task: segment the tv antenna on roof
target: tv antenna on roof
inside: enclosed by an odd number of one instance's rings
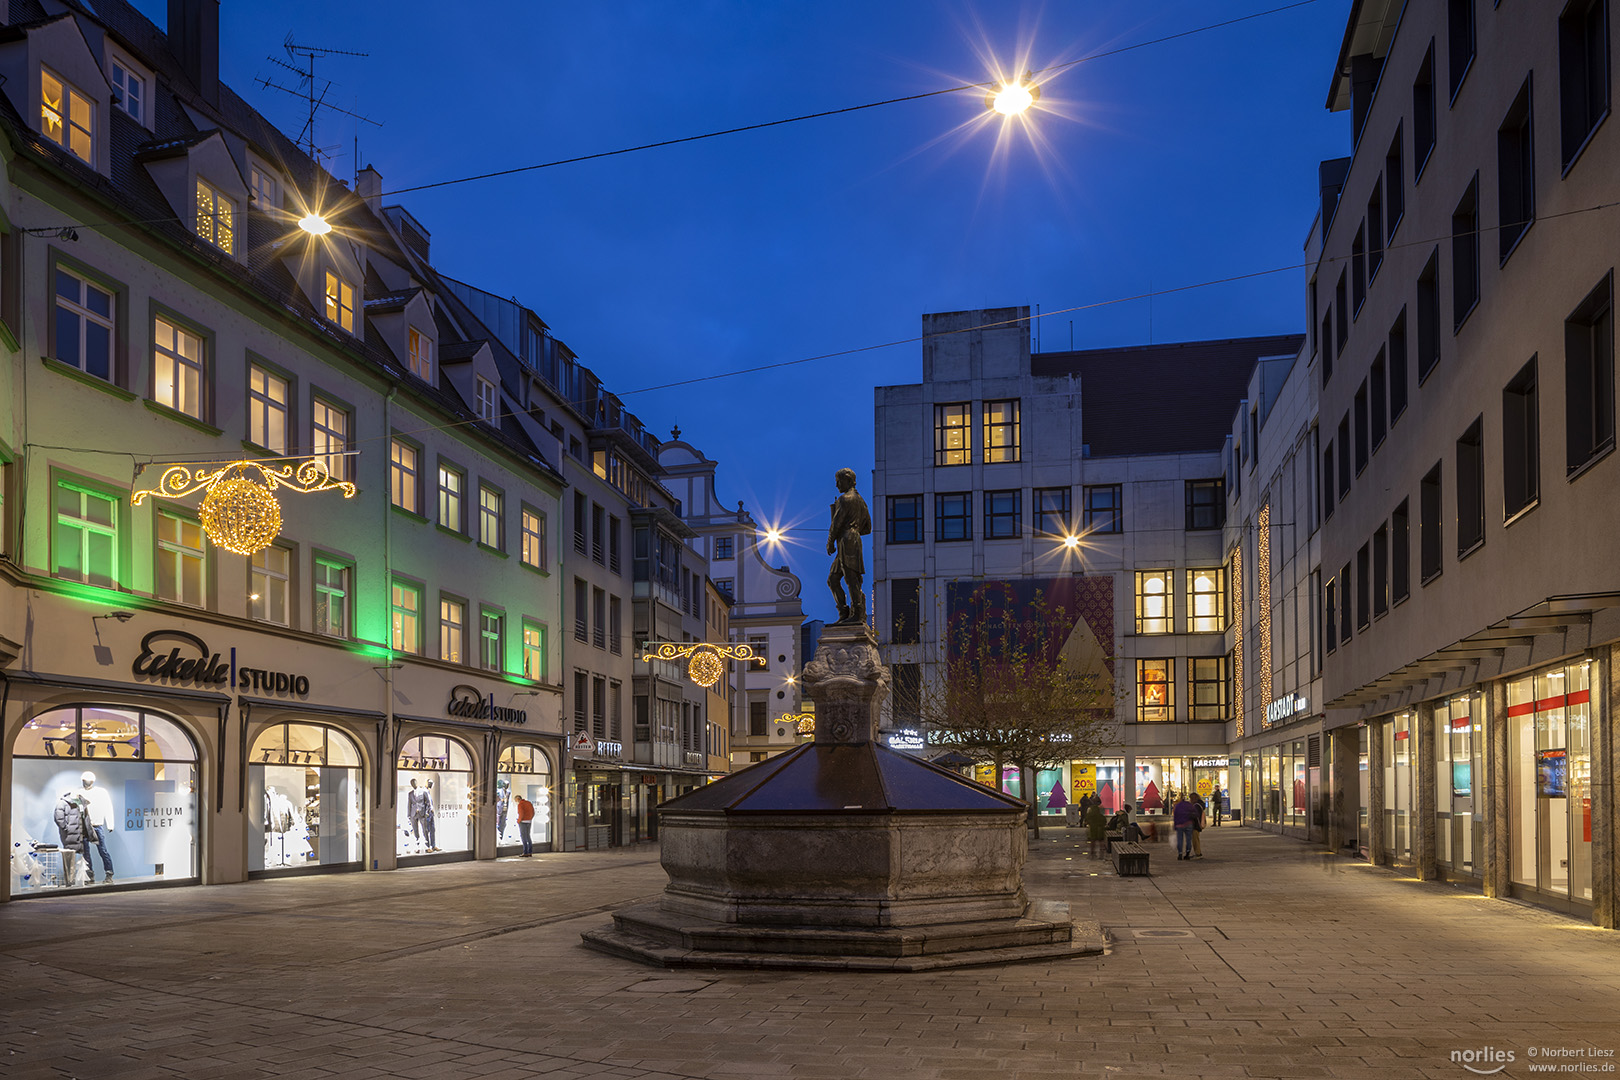
[[[304,59],[304,67],[272,56],[266,58],[271,62],[299,75],[301,89],[296,89],[276,83],[267,78],[257,80],[263,87],[276,89],[306,100],[308,112],[305,125],[294,141],[304,148],[311,160],[319,163],[319,155],[324,155],[324,149],[316,146],[315,126],[318,110],[324,108],[353,117],[358,120],[380,127],[382,123],[360,114],[327,102],[326,98],[335,84],[328,80],[317,90],[315,71],[315,59],[336,55],[367,58],[367,53],[294,43],[291,31],[284,41],[284,48],[291,60]]]

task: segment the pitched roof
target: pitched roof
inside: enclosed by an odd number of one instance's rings
[[[1234,411],[1246,395],[1248,380],[1258,358],[1296,354],[1305,338],[1301,333],[1261,337],[1185,342],[1031,355],[1031,374],[1049,377],[1076,375],[1081,381],[1082,439],[1092,457],[1219,451],[1231,429]]]

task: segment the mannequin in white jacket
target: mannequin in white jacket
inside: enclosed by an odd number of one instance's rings
[[[104,872],[104,884],[112,884],[114,877],[113,863],[106,845],[107,834],[113,829],[114,812],[110,794],[105,788],[96,786],[96,775],[89,770],[81,774],[81,795],[87,805],[86,814],[88,818],[85,849],[85,861],[94,883],[93,869],[89,867],[89,853],[92,846],[98,851]]]

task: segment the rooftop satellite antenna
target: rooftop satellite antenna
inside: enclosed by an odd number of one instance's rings
[[[346,115],[381,128],[382,123],[360,114],[329,103],[326,99],[335,84],[328,80],[318,87],[315,72],[316,59],[335,55],[367,58],[367,53],[294,43],[291,31],[284,41],[284,48],[290,60],[304,59],[303,66],[273,56],[267,57],[269,61],[299,75],[299,89],[279,84],[266,77],[257,80],[263,87],[276,89],[305,100],[307,104],[306,123],[294,141],[303,148],[311,159],[318,162],[327,153],[326,148],[316,146],[316,122],[318,111],[323,108]]]

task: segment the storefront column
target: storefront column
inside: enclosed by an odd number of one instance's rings
[[[246,781],[245,770],[247,713],[233,702],[220,707],[224,722],[219,724],[217,733],[220,743],[204,751],[213,761],[201,764],[199,775],[214,778],[211,785],[205,780],[199,802],[200,817],[207,822],[210,841],[201,846],[201,881],[206,884],[247,881],[248,859],[244,838],[247,834]]]
[[[1490,683],[1481,697],[1485,751],[1485,769],[1488,779],[1485,796],[1487,818],[1483,829],[1484,843],[1481,872],[1483,893],[1486,897],[1504,898],[1510,895],[1510,857],[1513,823],[1510,819],[1510,746],[1507,710],[1507,681],[1499,679]],[[1519,827],[1533,827],[1533,822]]]
[[[1389,720],[1382,720],[1368,723],[1368,817],[1368,859],[1375,865],[1386,864],[1384,815],[1385,801],[1384,732]]]
[[[1439,874],[1436,846],[1437,841],[1435,747],[1435,709],[1432,702],[1417,704],[1415,712],[1415,755],[1412,780],[1413,794],[1413,857],[1415,873],[1419,880],[1438,880]]]
[[[1359,791],[1359,750],[1357,728],[1352,726],[1328,733],[1330,744],[1330,806],[1327,824],[1327,845],[1335,850],[1341,850],[1356,840]]]
[[[1140,794],[1136,789],[1136,759],[1133,753],[1127,749],[1125,753],[1121,787],[1125,804],[1134,808],[1134,812],[1140,812]]]
[[[1620,926],[1620,868],[1617,864],[1616,840],[1620,822],[1620,806],[1616,805],[1616,771],[1620,761],[1616,755],[1620,742],[1617,738],[1615,719],[1620,710],[1620,646],[1613,645],[1598,651],[1599,678],[1593,680],[1597,705],[1592,729],[1591,754],[1593,924],[1612,930]]]
[[[378,740],[373,805],[369,824],[368,853],[370,870],[395,870],[398,864],[399,831],[397,821],[397,798],[396,794],[399,746],[398,721],[391,718],[378,721]]]

